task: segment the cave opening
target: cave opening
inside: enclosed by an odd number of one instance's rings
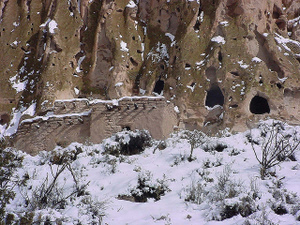
[[[205,104],[205,106],[212,107],[216,106],[217,105],[223,106],[224,104],[224,96],[219,86],[215,85],[211,87],[211,88],[207,93]]]
[[[156,83],[153,91],[154,92],[160,95],[162,92],[164,88],[164,80],[163,82],[160,78]]]
[[[251,101],[250,104],[250,112],[254,114],[259,114],[270,113],[270,108],[267,99],[259,96],[254,96]]]
[[[122,126],[122,130],[129,131],[131,131],[131,127],[128,125],[124,125],[126,126]]]

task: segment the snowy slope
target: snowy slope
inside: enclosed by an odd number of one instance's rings
[[[155,141],[140,154],[115,156],[105,153],[108,146],[117,146],[116,135],[99,145],[74,143],[66,148],[57,147],[53,152],[42,152],[37,156],[33,157],[20,152],[15,152],[24,157],[21,167],[17,168],[14,172],[11,185],[12,189],[16,194],[14,199],[6,208],[6,213],[14,214],[16,220],[24,216],[27,211],[34,211],[33,221],[51,221],[64,224],[106,224],[113,225],[128,224],[132,225],[151,224],[286,224],[300,224],[300,155],[299,149],[294,155],[294,160],[287,159],[271,169],[271,173],[263,181],[260,176],[260,167],[256,159],[249,140],[249,135],[260,144],[254,147],[258,149],[263,139],[260,128],[232,135],[225,132],[218,138],[201,135],[199,147],[195,148],[190,161],[190,142],[186,137],[189,132],[183,131],[174,134],[165,142],[166,146],[161,150],[157,147],[160,142]],[[36,206],[37,193],[41,193],[41,187],[48,187],[57,171],[62,168],[64,164],[60,159],[62,154],[70,156],[67,164],[70,169],[66,169],[59,175],[53,192],[58,199],[57,192],[66,200],[62,206],[58,204],[51,208]],[[133,202],[135,196],[143,195],[146,191],[160,193],[156,198],[147,198],[147,202]],[[299,139],[300,127],[292,127],[285,125],[283,132],[291,134]],[[85,193],[72,195],[76,187],[82,187]],[[124,132],[117,134],[128,142],[129,132]],[[141,180],[144,186],[138,185]],[[283,213],[282,208],[287,211]]]

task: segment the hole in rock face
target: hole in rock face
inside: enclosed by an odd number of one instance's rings
[[[279,29],[284,30],[285,30],[286,26],[286,24],[285,20],[281,19],[277,19],[276,22],[275,22]]]
[[[134,66],[138,66],[138,62],[137,62],[131,57],[130,56],[130,61],[133,65]]]
[[[219,51],[218,54],[218,59],[221,63],[223,59],[223,57],[221,51]]]
[[[130,131],[131,129],[132,128],[128,125],[124,126],[123,125],[122,130]]]
[[[250,112],[254,114],[259,114],[270,113],[270,108],[267,99],[264,98],[259,96],[254,96],[256,97],[253,97],[250,103]]]
[[[216,106],[217,105],[223,106],[224,102],[224,96],[220,88],[216,85],[215,85],[211,87],[211,88],[207,93],[206,99],[205,106],[212,107]]]
[[[276,85],[280,90],[282,87],[283,86],[279,83],[276,83]]]
[[[162,90],[163,92],[164,86],[164,81],[163,81],[159,79],[156,83],[153,91],[154,92],[158,94],[161,94]]]
[[[231,71],[230,73],[234,76],[239,77],[240,76],[238,72],[236,71]]]
[[[8,124],[10,120],[10,116],[7,114],[4,114],[0,115],[0,123],[1,125]]]

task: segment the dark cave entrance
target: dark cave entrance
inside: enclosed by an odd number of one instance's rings
[[[270,108],[267,99],[259,96],[254,96],[256,97],[253,97],[250,103],[250,112],[254,114],[259,114],[270,113]]]
[[[124,125],[126,126],[122,126],[122,130],[129,131],[131,131],[131,127],[128,125]]]
[[[207,93],[206,99],[205,106],[212,107],[216,106],[217,105],[223,106],[224,102],[224,96],[220,88],[216,85],[215,85],[211,87],[211,88]]]
[[[164,88],[164,81],[163,81],[159,79],[156,83],[153,91],[154,92],[158,94],[161,94]]]

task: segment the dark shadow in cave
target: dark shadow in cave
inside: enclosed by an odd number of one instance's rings
[[[270,108],[267,99],[256,95],[256,96],[253,97],[250,103],[250,112],[254,114],[259,114],[270,113]]]
[[[156,83],[153,91],[154,92],[158,94],[161,94],[162,90],[163,92],[164,86],[164,80],[163,82],[160,78]]]
[[[218,105],[223,106],[224,102],[224,96],[221,90],[217,85],[213,85],[209,91],[207,93],[206,99],[205,106],[211,107],[215,107],[213,106]]]

